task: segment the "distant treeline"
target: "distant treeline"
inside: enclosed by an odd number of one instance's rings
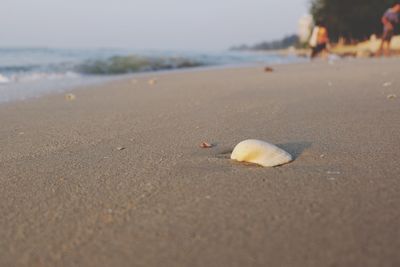
[[[237,50],[241,51],[246,50],[256,51],[267,50],[272,50],[285,49],[292,46],[297,46],[299,43],[299,37],[296,35],[289,35],[291,36],[287,36],[280,40],[278,40],[267,42],[263,42],[253,45],[243,45],[231,47],[231,50]]]
[[[399,0],[311,0],[311,13],[313,16],[315,21],[319,21],[325,24],[329,31],[330,38],[335,41],[342,37],[343,38],[348,41],[360,41],[368,38],[373,34],[381,35],[382,30],[381,17],[385,11]]]

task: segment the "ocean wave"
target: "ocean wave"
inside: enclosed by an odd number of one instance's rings
[[[206,63],[186,58],[173,57],[169,58],[163,57],[146,57],[131,55],[129,56],[116,56],[103,60],[89,60],[82,64],[76,67],[77,71],[83,74],[102,75],[111,75],[132,73],[139,72],[152,71],[176,69],[197,67],[206,65],[204,64]]]
[[[0,66],[0,72],[6,72],[10,73],[15,72],[26,72],[31,71],[39,67],[40,66],[34,65],[27,65],[25,66]]]

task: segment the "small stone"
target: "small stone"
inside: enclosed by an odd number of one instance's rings
[[[212,148],[213,146],[213,145],[206,142],[204,142],[200,144],[200,147],[203,148]]]
[[[157,79],[153,78],[154,79],[150,79],[148,82],[149,85],[155,85],[157,83]]]
[[[274,72],[274,69],[270,67],[265,67],[264,71],[267,72]]]
[[[393,94],[391,94],[386,97],[389,99],[393,99],[397,98],[397,95]]]
[[[65,95],[65,99],[68,101],[72,101],[76,99],[76,96],[74,94],[70,93],[69,93]]]
[[[117,150],[121,151],[127,149],[124,147],[117,147]]]

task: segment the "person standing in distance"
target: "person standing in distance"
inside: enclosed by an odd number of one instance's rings
[[[400,3],[399,1],[397,4],[387,10],[384,14],[382,18],[383,30],[382,40],[379,51],[379,55],[385,54],[387,56],[391,55],[390,54],[390,45],[392,38],[394,34],[395,25],[399,23]]]

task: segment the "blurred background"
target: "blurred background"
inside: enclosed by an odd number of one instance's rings
[[[379,46],[378,39],[382,31],[381,16],[396,0],[289,0],[285,1],[273,0],[221,0],[217,1],[207,0],[200,1],[188,0],[47,0],[26,1],[22,0],[2,0],[0,22],[0,102],[37,96],[48,91],[61,91],[70,87],[100,81],[124,74],[148,71],[171,70],[184,68],[252,64],[275,64],[302,61],[308,54],[308,43],[313,25],[315,20],[324,20],[328,29],[330,39],[334,46],[334,53],[340,55],[367,55]]]

